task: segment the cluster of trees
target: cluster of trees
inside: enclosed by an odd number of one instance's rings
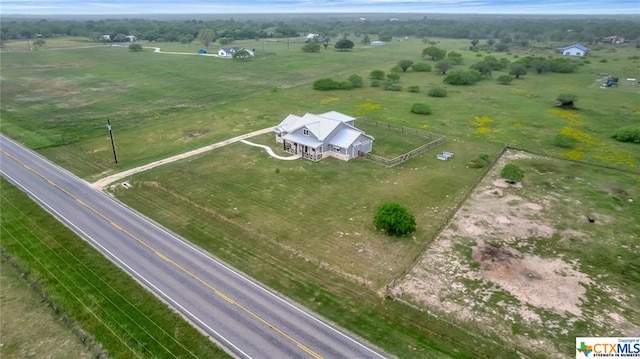
[[[127,35],[133,35],[142,40],[153,41],[192,42],[202,28],[212,29],[215,38],[240,39],[294,37],[309,33],[320,33],[334,38],[341,34],[352,34],[359,38],[363,36],[362,43],[371,42],[367,34],[376,35],[380,41],[390,41],[394,37],[408,36],[421,38],[436,37],[473,39],[472,47],[492,46],[493,51],[505,51],[510,46],[522,46],[531,41],[548,41],[596,43],[602,40],[605,36],[618,35],[634,41],[640,47],[640,22],[631,17],[586,17],[582,18],[517,16],[477,15],[441,15],[433,14],[426,16],[408,14],[400,21],[393,21],[381,14],[362,21],[353,14],[307,16],[277,15],[266,17],[246,16],[245,20],[212,18],[206,20],[190,19],[161,20],[149,18],[89,20],[74,17],[41,19],[27,18],[15,19],[4,17],[0,29],[0,39],[29,39],[38,37],[47,38],[55,36],[84,36],[98,41],[107,33],[113,41],[125,41]],[[487,39],[481,45],[479,39]]]
[[[576,71],[579,65],[579,61],[564,57],[559,57],[553,58],[538,56],[527,56],[512,62],[505,58],[498,59],[494,56],[490,55],[485,56],[482,60],[470,66],[470,70],[464,71],[459,69],[448,74],[449,70],[453,69],[455,65],[461,65],[464,61],[461,54],[454,51],[448,52],[433,45],[432,45],[423,49],[421,56],[428,60],[436,61],[435,68],[439,70],[441,74],[447,75],[444,80],[445,83],[456,85],[466,85],[473,84],[479,81],[483,78],[488,78],[492,77],[493,71],[501,71],[508,70],[508,75],[502,75],[496,80],[502,84],[506,84],[527,74],[529,70],[533,71],[538,74],[545,72],[570,73]],[[398,63],[404,72],[413,64],[405,60]],[[421,69],[429,71],[432,69],[421,64]],[[472,40],[472,46],[475,46],[477,40]]]

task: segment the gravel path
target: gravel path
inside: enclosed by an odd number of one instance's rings
[[[269,147],[265,145],[257,144],[249,141],[243,140],[239,141],[250,146],[259,147],[265,149],[268,154],[272,157],[282,160],[295,160],[301,158],[301,155],[283,156],[282,156],[275,154],[273,150]]]
[[[145,171],[165,164],[170,163],[196,155],[246,139],[255,136],[268,133],[273,131],[273,127],[269,127],[264,129],[259,130],[245,134],[223,141],[216,143],[177,155],[154,162],[138,167],[114,174],[99,180],[91,184],[92,187],[99,190],[103,190],[109,184],[137,173]]]

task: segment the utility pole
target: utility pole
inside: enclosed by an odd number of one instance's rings
[[[112,129],[112,127],[110,123],[110,119],[108,117],[107,122],[107,128],[109,132],[112,146],[115,163],[116,164],[118,164],[118,162],[115,145]]]

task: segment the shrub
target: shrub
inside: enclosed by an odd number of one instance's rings
[[[469,164],[469,167],[476,168],[482,168],[489,164],[489,155],[484,153],[480,153],[477,157],[471,160]]]
[[[617,129],[616,132],[611,136],[618,141],[623,142],[640,143],[640,126],[627,126]]]
[[[446,97],[448,94],[446,89],[441,87],[434,87],[436,88],[431,88],[428,93],[428,96],[433,97],[438,97],[443,98],[441,97]]]
[[[431,72],[432,70],[431,65],[428,64],[423,62],[418,62],[420,63],[413,64],[412,67],[413,71],[418,72]]]
[[[400,78],[400,75],[397,73],[391,73],[386,75],[387,79],[388,80],[392,82],[399,82]]]
[[[396,65],[392,67],[390,71],[392,73],[400,73],[405,72],[400,65]]]
[[[371,87],[381,87],[382,85],[382,81],[378,80],[372,80],[371,83]]]
[[[402,86],[396,83],[389,81],[384,81],[382,85],[384,90],[391,91],[402,91]]]
[[[380,80],[384,80],[386,76],[385,72],[381,70],[374,70],[370,72],[369,77],[371,79]]]
[[[511,183],[515,183],[521,181],[524,176],[522,169],[518,166],[514,164],[506,164],[502,169],[500,173],[501,177],[505,179],[507,182]]]
[[[353,87],[359,88],[363,86],[363,79],[361,76],[354,74],[348,78],[348,81],[352,83]]]
[[[388,202],[382,204],[378,209],[374,219],[374,224],[377,229],[385,232],[390,235],[397,236],[402,236],[414,232],[416,228],[416,224],[415,217],[404,207],[397,203]]]
[[[578,140],[570,136],[563,134],[557,134],[552,140],[551,142],[553,146],[564,148],[568,148],[569,149],[574,148],[578,141]]]
[[[418,114],[427,115],[431,114],[432,112],[431,108],[426,104],[424,103],[414,103],[411,108],[411,112],[414,113]]]
[[[506,85],[510,84],[513,80],[513,77],[510,75],[502,75],[497,78],[497,82],[500,84]]]
[[[341,81],[340,84],[339,89],[346,90],[350,90],[354,88],[354,86],[352,82],[348,81]]]
[[[143,48],[141,44],[133,44],[129,45],[129,50],[133,52],[138,52],[143,51]]]
[[[460,70],[456,70],[447,75],[443,81],[448,84],[455,85],[469,85],[474,84],[481,80],[481,75],[479,71],[473,70],[464,71]]]
[[[602,63],[606,63],[609,61],[606,59],[602,59],[598,62]]]
[[[570,73],[574,72],[577,68],[576,64],[574,64],[571,60],[564,58],[555,58],[549,62],[549,67],[551,72],[562,73]]]
[[[575,103],[577,100],[577,96],[573,94],[566,93],[562,93],[557,96],[558,106],[566,108],[571,108],[571,109],[575,108]]]
[[[326,91],[340,89],[341,87],[341,83],[330,78],[322,78],[317,80],[313,83],[313,87],[315,90]]]
[[[350,90],[354,88],[353,82],[348,80],[346,81],[337,81],[330,78],[323,78],[316,80],[313,84],[313,88],[320,91],[339,90]]]
[[[420,91],[420,87],[418,86],[409,86],[407,90],[409,92],[415,93],[419,93]]]
[[[310,41],[310,42],[306,44],[302,47],[302,51],[307,52],[318,52],[321,50],[321,46],[315,41]]]

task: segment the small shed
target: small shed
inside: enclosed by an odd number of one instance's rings
[[[198,50],[198,54],[206,54],[207,52],[207,50],[203,48],[201,48]]]

